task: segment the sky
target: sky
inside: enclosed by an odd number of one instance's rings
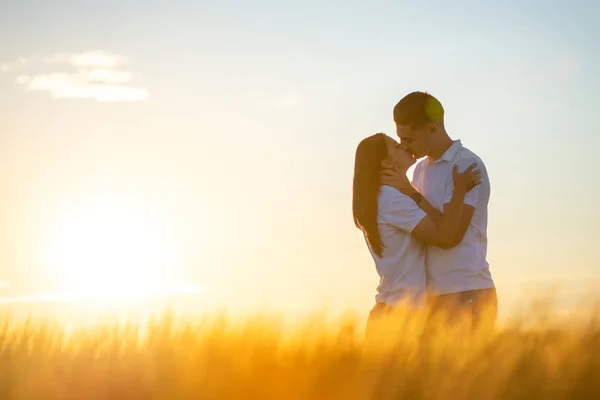
[[[600,220],[600,159],[595,156],[600,143],[595,117],[600,106],[600,4],[590,1],[509,1],[498,4],[469,1],[381,1],[340,3],[328,1],[118,1],[88,2],[0,1],[0,220],[0,298],[16,300],[69,291],[126,291],[133,287],[194,288],[200,302],[233,307],[299,309],[334,307],[367,311],[373,304],[378,278],[360,232],[352,224],[351,191],[354,152],[359,140],[377,131],[394,135],[392,108],[401,97],[414,90],[428,90],[445,105],[447,132],[485,160],[491,182],[488,260],[505,310],[540,289],[559,284],[568,300],[589,291],[600,279],[596,245]]]

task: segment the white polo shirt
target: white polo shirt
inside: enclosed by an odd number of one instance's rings
[[[378,198],[378,227],[383,247],[382,257],[378,257],[369,246],[370,251],[373,257],[380,280],[377,290],[376,301],[393,305],[400,302],[409,307],[421,307],[425,305],[426,274],[425,269],[425,246],[411,235],[412,231],[426,215],[411,198],[403,194],[396,189],[389,186],[381,186]]]
[[[427,246],[426,268],[427,272],[427,287],[430,294],[435,295],[490,288],[495,286],[489,270],[489,265],[486,259],[487,253],[487,209],[490,196],[490,184],[484,163],[479,157],[469,150],[462,146],[460,140],[456,140],[440,159],[434,161],[427,158],[418,163],[414,173],[413,184],[426,198],[434,207],[443,212],[444,204],[450,202],[454,190],[452,174],[453,166],[457,163],[459,172],[463,172],[469,165],[476,163],[481,173],[482,183],[467,193],[465,197],[464,203],[475,208],[471,222],[461,243],[452,249],[443,249],[433,246]]]

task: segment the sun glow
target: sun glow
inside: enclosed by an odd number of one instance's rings
[[[148,207],[142,202],[133,202],[121,197],[103,196],[65,210],[57,221],[49,239],[49,263],[59,277],[65,290],[87,297],[112,299],[117,298],[136,298],[165,292],[173,281],[172,268],[178,261],[174,231],[161,220],[159,212]]]

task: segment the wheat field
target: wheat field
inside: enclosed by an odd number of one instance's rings
[[[191,318],[168,311],[145,319],[116,319],[93,325],[66,324],[50,318],[17,320],[7,312],[0,320],[0,400],[40,399],[330,399],[600,399],[600,323],[593,313],[579,322],[555,321],[550,310],[536,313],[534,309],[492,331],[474,330],[463,324],[431,328],[422,316],[397,315],[379,326],[380,332],[373,338],[364,336],[364,315],[349,314],[333,319],[319,313],[291,323],[264,312],[238,319],[219,313]]]

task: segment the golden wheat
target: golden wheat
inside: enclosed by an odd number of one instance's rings
[[[59,322],[30,320],[18,322],[7,314],[0,322],[0,400],[41,399],[328,399],[569,399],[600,398],[600,325],[590,318],[588,324],[511,323],[492,332],[475,330],[463,325],[430,327],[424,318],[395,315],[381,325],[378,335],[365,339],[362,318],[347,316],[333,323],[322,315],[290,326],[275,317],[257,315],[243,320],[219,315],[201,318],[177,317],[172,313],[166,313],[146,321],[131,320],[91,326],[67,326]]]

